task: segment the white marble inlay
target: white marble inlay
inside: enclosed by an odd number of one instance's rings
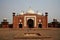
[[[35,22],[34,26],[36,27],[36,20],[36,16],[24,16],[24,26],[27,26],[27,20],[30,19],[35,20],[34,22]],[[27,19],[26,20],[26,18],[27,18]]]

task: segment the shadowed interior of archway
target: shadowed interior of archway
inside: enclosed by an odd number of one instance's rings
[[[30,28],[34,28],[34,20],[30,19],[27,21],[28,28],[29,27]]]
[[[22,24],[20,22],[19,27],[20,28],[22,28]]]

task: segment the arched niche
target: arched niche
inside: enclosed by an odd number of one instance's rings
[[[27,26],[30,28],[34,28],[34,20],[30,19],[28,19],[27,22]]]
[[[22,23],[19,23],[19,28],[22,28]]]
[[[38,23],[38,28],[42,28],[42,23]]]

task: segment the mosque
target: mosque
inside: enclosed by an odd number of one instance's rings
[[[49,13],[45,12],[45,15],[41,15],[43,14],[38,12],[37,13],[33,10],[30,8],[30,9],[26,11],[28,12],[22,12],[18,15],[15,15],[15,13],[13,13],[13,28],[47,28],[48,24],[48,14]]]
[[[24,12],[23,11],[19,15],[16,15],[16,13],[13,12],[13,28],[48,28],[48,13],[47,12],[45,12],[45,15],[43,15],[42,13],[39,12],[36,12],[30,8],[26,12]],[[4,22],[2,22],[3,26],[5,28],[5,27],[8,27],[8,22],[6,21],[6,17],[5,20],[3,20]],[[4,23],[5,22],[5,24]],[[4,26],[5,25],[5,26]]]
[[[13,21],[12,19],[12,24],[11,26],[7,20],[7,18],[4,18],[3,21],[2,23],[1,21],[2,29],[0,29],[0,34],[1,38],[0,36],[1,39],[5,39],[6,40],[7,37],[7,40],[11,39],[12,40],[16,40],[14,39],[19,40],[59,40],[60,38],[59,39],[60,36],[58,36],[60,33],[60,29],[56,27],[59,25],[60,28],[60,24],[56,19],[52,20],[54,21],[48,24],[48,12],[45,12],[45,14],[39,13],[41,12],[36,12],[30,8],[25,12],[23,12],[23,11],[17,15],[16,14],[15,12],[12,13],[12,17]],[[10,29],[11,28],[13,29]],[[17,29],[16,30],[16,28],[17,28]],[[4,33],[5,33],[5,34],[4,35]]]

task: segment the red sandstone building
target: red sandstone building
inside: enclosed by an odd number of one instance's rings
[[[43,14],[39,12],[35,12],[30,8],[30,9],[26,11],[28,12],[22,12],[18,15],[17,16],[14,12],[13,15],[13,28],[48,28],[48,13],[46,11],[44,16]],[[4,21],[2,23],[2,27],[4,28],[8,28],[9,27],[8,24],[7,20],[5,18]]]
[[[57,21],[57,19],[53,19],[53,22],[48,23],[48,27],[51,28],[60,28],[60,22]]]
[[[13,13],[13,28],[39,28],[37,27],[42,28],[47,28],[48,26],[48,14],[49,13],[45,12],[45,15],[40,14],[42,13],[36,12],[35,12],[31,9],[30,9],[26,12],[22,12],[18,15],[15,15],[15,13]]]
[[[2,29],[3,28],[8,28],[9,27],[9,23],[5,17],[3,20],[3,22],[1,22]]]

